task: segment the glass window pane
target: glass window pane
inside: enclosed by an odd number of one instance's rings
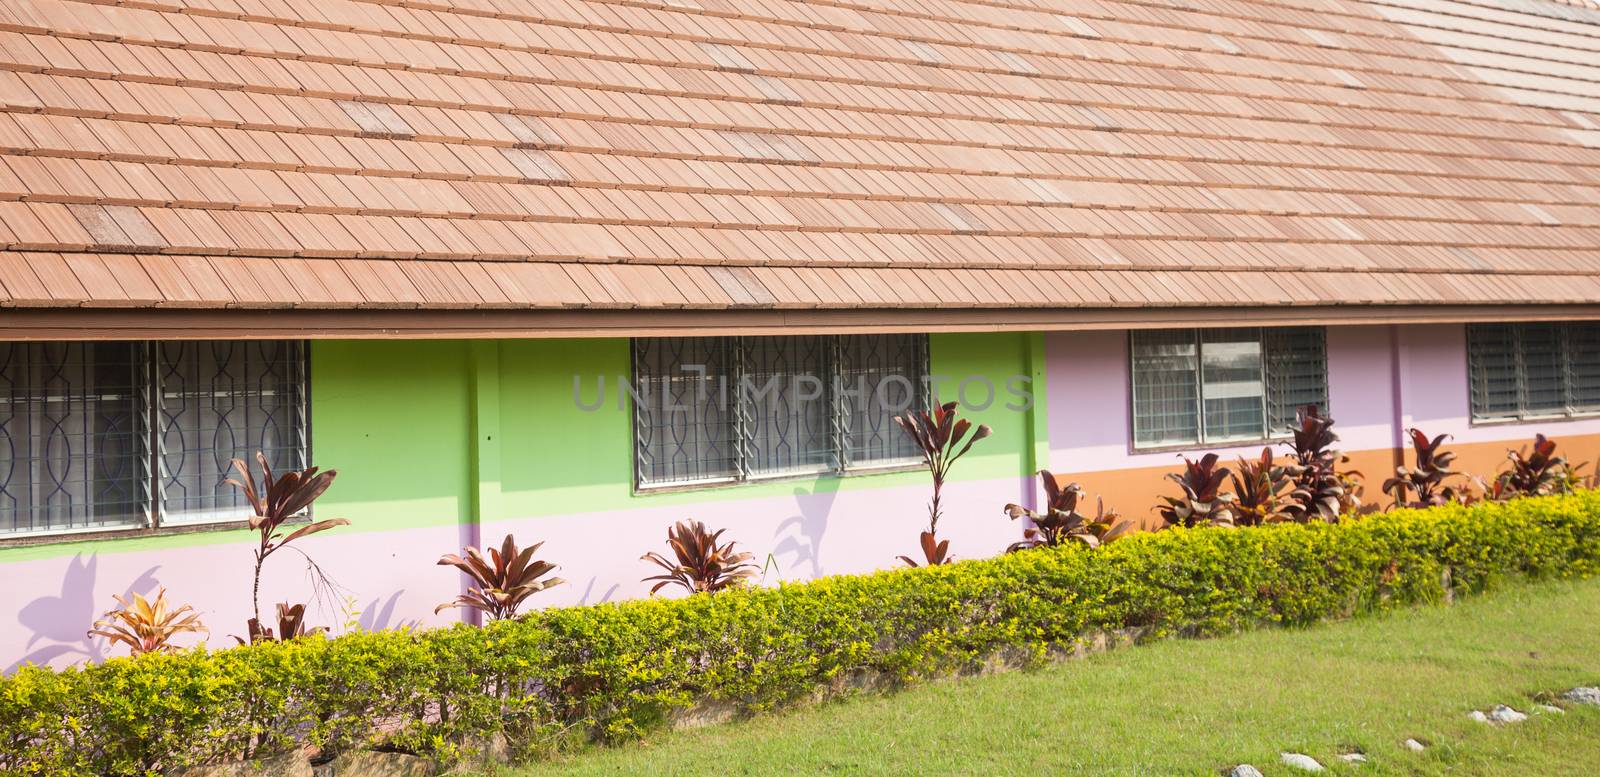
[[[634,340],[635,433],[638,481],[641,486],[724,480],[738,475],[738,452],[734,434],[735,413],[730,402],[737,381],[733,371],[734,338],[650,338]]]
[[[1515,334],[1511,325],[1473,325],[1468,328],[1470,391],[1472,414],[1475,419],[1485,420],[1517,417],[1520,410]]]
[[[1327,376],[1325,330],[1320,327],[1271,328],[1264,332],[1267,366],[1268,418],[1268,437],[1287,436],[1295,421],[1297,409],[1308,404],[1327,410]]]
[[[746,379],[740,394],[747,432],[749,458],[746,469],[750,475],[763,475],[831,469],[836,465],[834,435],[830,417],[828,338],[819,336],[741,337],[745,358]]]
[[[0,535],[135,527],[145,524],[147,471],[141,465],[141,453],[148,448],[140,396],[135,389],[141,348],[133,343],[0,343]]]
[[[1518,343],[1522,365],[1523,386],[1522,407],[1524,415],[1533,416],[1564,414],[1566,405],[1564,389],[1563,361],[1559,326],[1551,324],[1530,324],[1518,326]]]
[[[1203,330],[1201,349],[1202,380],[1201,393],[1204,404],[1204,438],[1208,442],[1262,439],[1265,435],[1263,365],[1260,332],[1253,329],[1237,330]]]
[[[1132,334],[1132,368],[1134,436],[1137,447],[1195,443],[1199,441],[1197,374],[1198,358],[1194,332],[1190,330],[1175,331],[1139,331]]]
[[[275,473],[306,466],[302,427],[303,345],[294,341],[194,341],[157,343],[156,376],[159,393],[158,414],[162,494],[160,504],[163,525],[242,519],[251,513],[237,489],[223,482],[230,474],[229,461],[241,457],[258,473],[255,453],[263,452]]]
[[[1583,323],[1569,325],[1567,335],[1567,346],[1570,402],[1574,412],[1587,413],[1600,412],[1600,324]]]
[[[920,461],[920,453],[911,438],[893,422],[894,416],[925,406],[925,335],[904,334],[839,337],[840,359],[838,374],[841,391],[841,406],[846,413],[847,465],[876,464]]]

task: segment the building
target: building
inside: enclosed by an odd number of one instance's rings
[[[845,391],[786,388],[731,404],[687,387],[797,374],[872,379],[903,401],[930,375],[941,398],[964,397],[996,432],[960,464],[941,531],[959,558],[993,554],[1019,534],[1000,507],[1035,498],[1034,470],[1063,472],[1129,515],[1145,516],[1183,452],[1256,453],[1303,401],[1327,405],[1371,491],[1398,461],[1405,428],[1452,434],[1463,468],[1485,474],[1538,430],[1578,461],[1600,457],[1600,9],[1545,0],[925,0],[460,0],[401,4],[360,0],[7,0],[0,7],[0,499],[0,661],[71,662],[106,654],[83,633],[116,594],[162,585],[201,611],[216,645],[245,630],[251,540],[221,469],[229,458],[263,448],[282,467],[311,461],[342,473],[317,513],[354,522],[303,545],[351,598],[312,615],[317,624],[437,624],[461,581],[437,556],[515,532],[571,582],[539,597],[551,605],[635,597],[672,520],[700,517],[768,562],[768,581],[884,568],[915,548],[929,488],[881,404]],[[264,602],[309,597],[301,562],[280,555],[266,574]],[[622,402],[619,381],[676,406]]]

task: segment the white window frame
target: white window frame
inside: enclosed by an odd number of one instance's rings
[[[1491,425],[1532,421],[1600,417],[1600,403],[1584,405],[1576,401],[1577,374],[1580,369],[1600,372],[1600,349],[1593,349],[1584,360],[1576,342],[1585,329],[1590,337],[1600,337],[1600,322],[1506,322],[1466,325],[1468,395],[1470,420],[1473,425]],[[1523,342],[1534,326],[1556,329],[1560,388],[1564,405],[1558,410],[1531,410],[1528,406],[1529,367]],[[1496,328],[1510,338],[1517,406],[1509,412],[1485,408],[1488,377],[1485,373],[1489,333]]]
[[[1254,331],[1260,347],[1263,435],[1258,437],[1217,439],[1211,436],[1206,428],[1203,340],[1206,329],[1159,330],[1132,330],[1127,339],[1129,386],[1129,427],[1130,449],[1139,452],[1196,449],[1206,447],[1235,447],[1289,439],[1293,408],[1305,404],[1316,404],[1326,410],[1328,399],[1328,381],[1326,329],[1322,327],[1260,327],[1228,331]],[[1142,428],[1139,404],[1141,372],[1138,368],[1140,337],[1171,336],[1178,333],[1188,334],[1194,346],[1194,397],[1195,437],[1189,440],[1143,442],[1139,439]],[[1291,389],[1282,384],[1286,377],[1273,375],[1274,366],[1287,344],[1281,341],[1297,336],[1314,338],[1315,351],[1307,356],[1320,367],[1319,383],[1312,391],[1316,396],[1308,402],[1276,400],[1275,395]],[[1282,404],[1279,422],[1274,424],[1274,404]]]

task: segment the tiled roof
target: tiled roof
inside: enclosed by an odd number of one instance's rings
[[[1589,6],[1530,0],[702,0],[5,0],[0,3],[0,304],[31,307],[458,308],[1041,308],[1595,303],[1600,296],[1600,28]]]

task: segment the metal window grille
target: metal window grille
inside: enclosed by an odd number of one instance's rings
[[[231,488],[223,485],[228,459],[265,451],[274,467],[304,466],[307,456],[304,347],[300,342],[118,343],[0,343],[0,536],[122,529],[241,517],[243,513]]]
[[[0,343],[0,534],[11,535],[136,527],[144,524],[147,485],[137,461],[145,436],[140,398],[135,390],[136,361],[142,349],[135,343]]]
[[[870,335],[636,339],[633,344],[633,387],[636,479],[640,487],[670,486],[833,471],[916,461],[918,453],[892,421],[894,415],[926,404],[927,340],[922,335]]]
[[[275,472],[307,466],[303,429],[304,405],[302,344],[294,341],[163,342],[154,346],[157,404],[157,442],[161,481],[160,512],[164,524],[187,524],[246,518],[249,509],[236,488],[225,484],[231,459],[242,458],[255,470],[254,453],[261,451]]]
[[[1600,413],[1600,326],[1594,323],[1540,324],[1488,324],[1468,326],[1468,358],[1471,411],[1474,420],[1512,420]]]
[[[1131,338],[1133,428],[1135,448],[1269,439],[1286,433],[1298,407],[1308,404],[1326,406],[1327,384],[1325,333],[1321,328],[1172,330],[1138,331]]]
[[[1322,409],[1328,408],[1328,386],[1325,330],[1319,326],[1264,329],[1268,428],[1269,436],[1286,435],[1295,423],[1298,409],[1309,404]]]

